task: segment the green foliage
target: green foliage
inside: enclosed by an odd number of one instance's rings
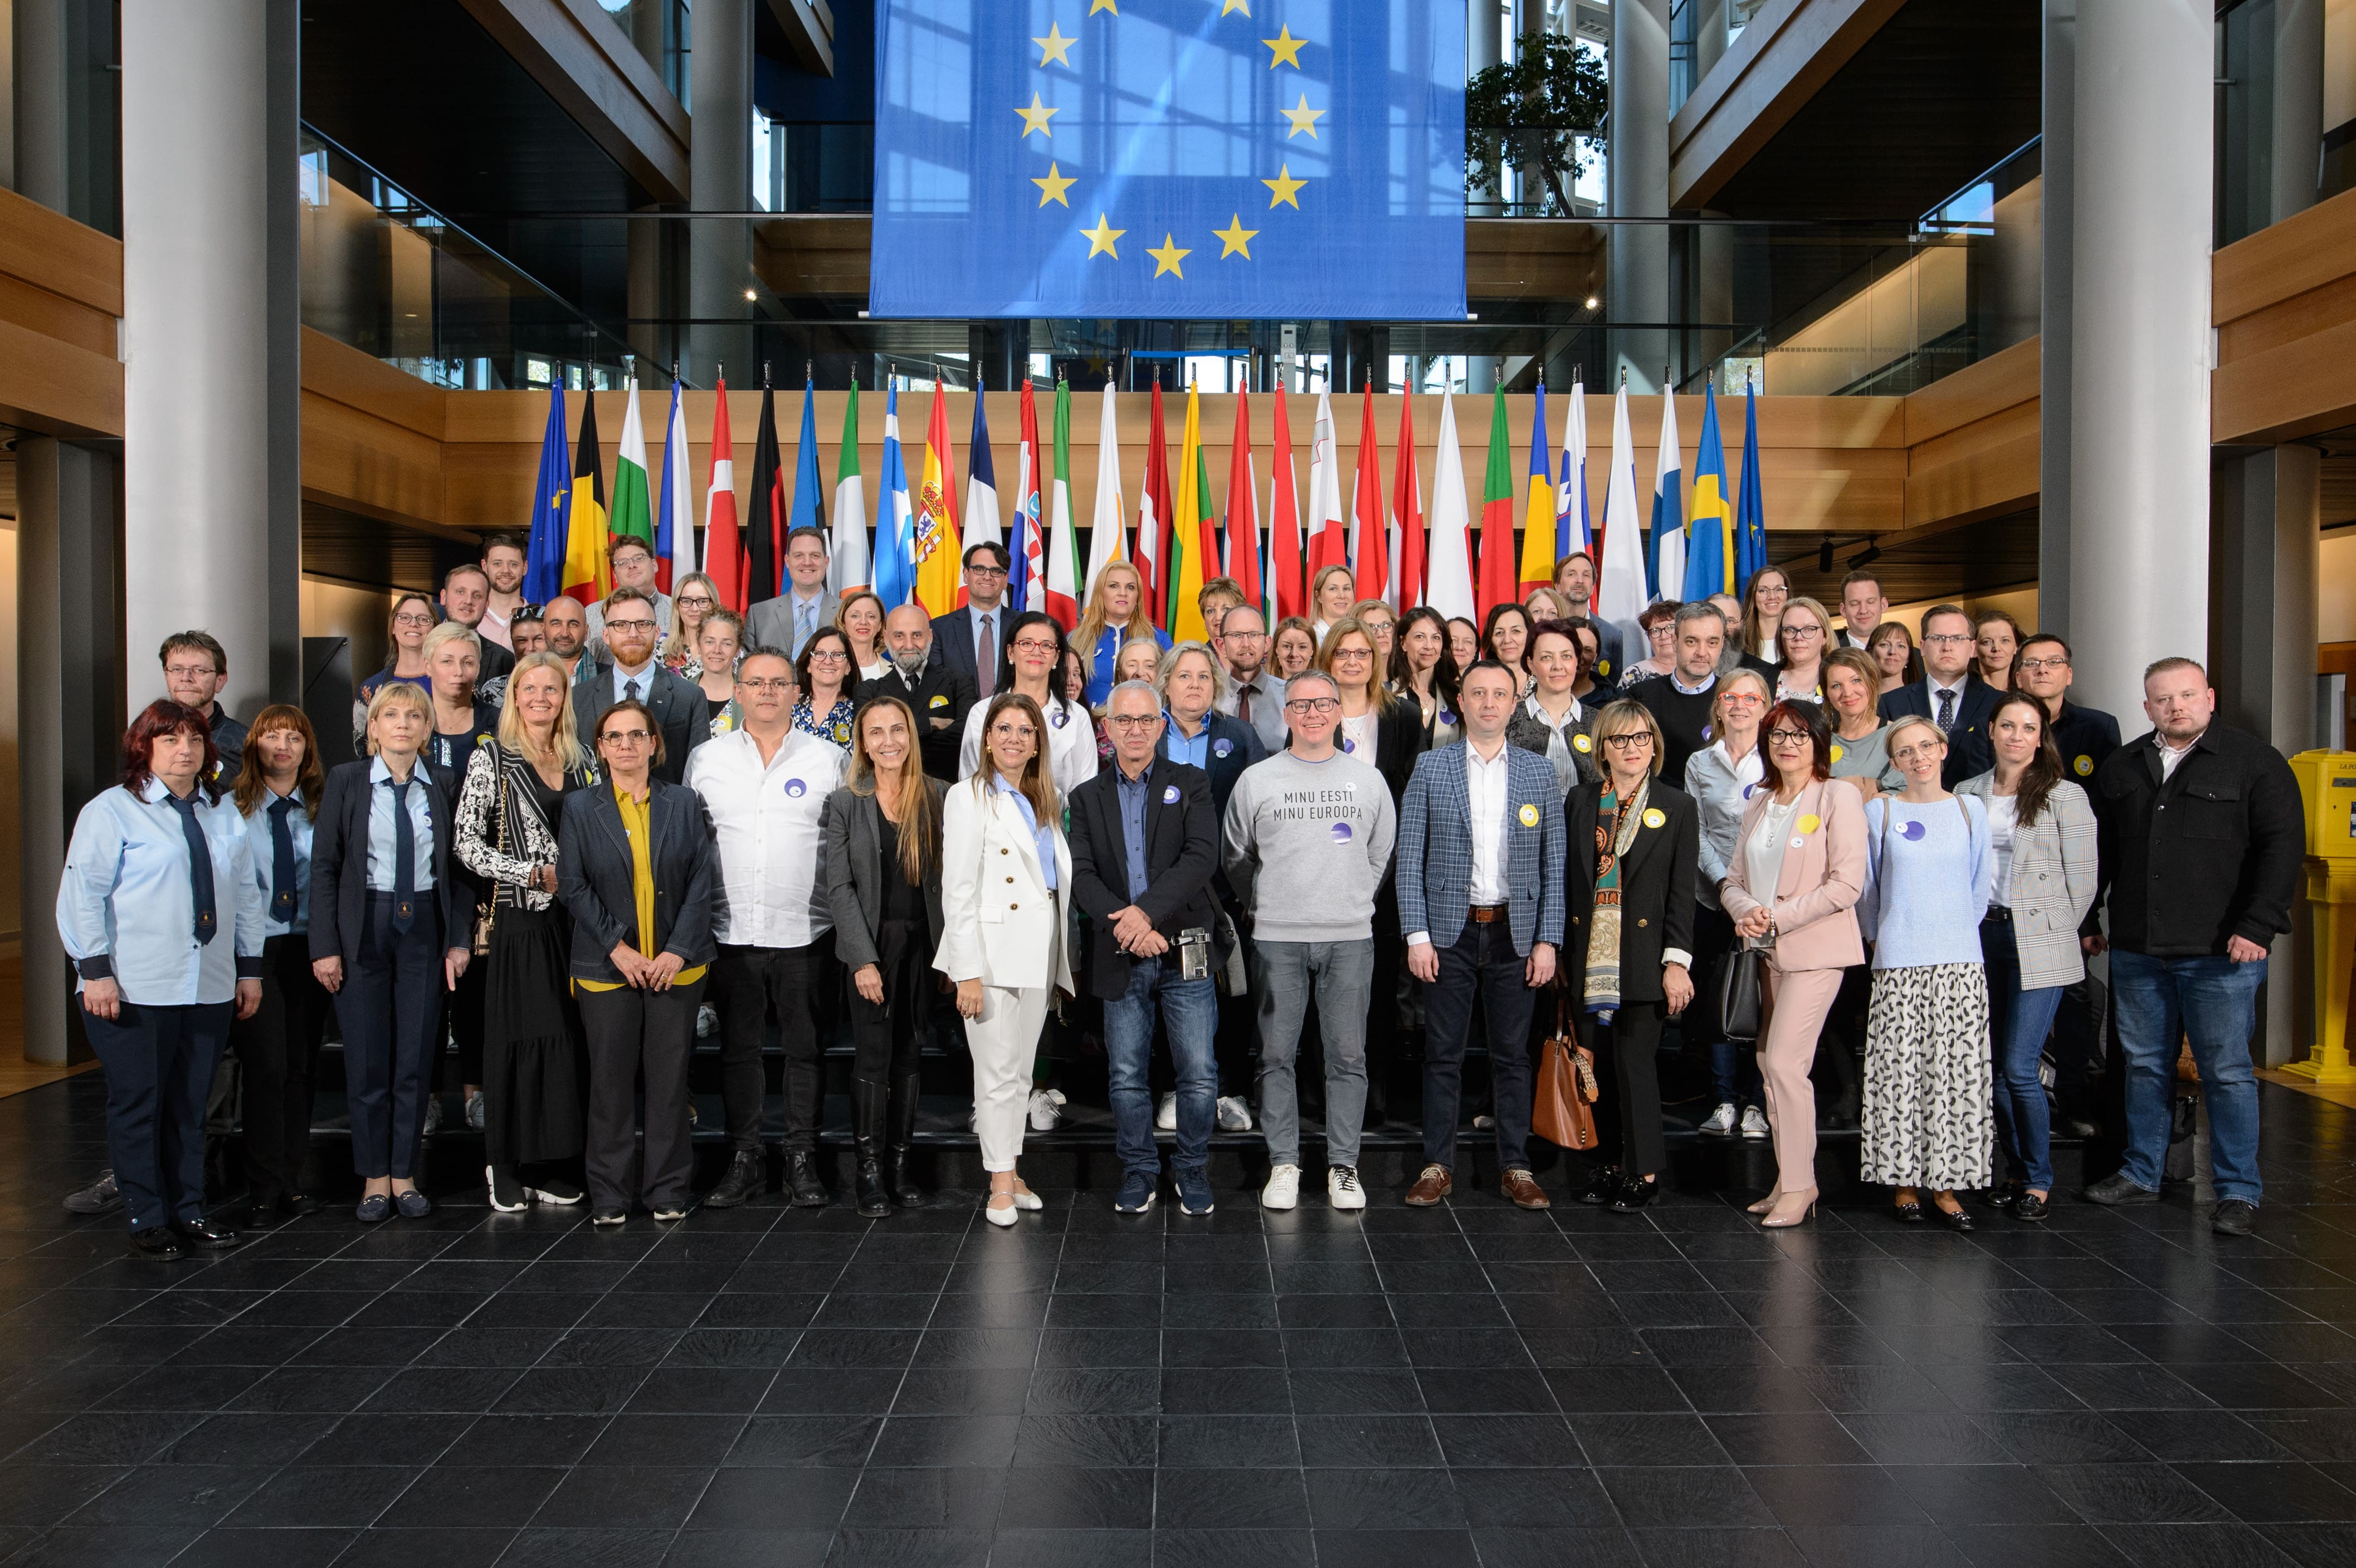
[[[1521,38],[1518,59],[1481,69],[1467,83],[1466,123],[1467,191],[1476,198],[1497,188],[1499,168],[1511,165],[1543,181],[1550,213],[1569,215],[1570,185],[1600,153],[1609,99],[1607,77],[1599,59],[1563,36]],[[1581,137],[1593,139],[1589,148],[1580,146]]]

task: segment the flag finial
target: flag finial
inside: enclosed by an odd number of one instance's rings
[[[764,359],[763,380],[765,389],[769,389],[772,381],[771,368],[771,362]]]

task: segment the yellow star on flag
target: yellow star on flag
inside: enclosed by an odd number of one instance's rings
[[[1191,253],[1191,249],[1175,247],[1173,237],[1166,232],[1163,246],[1160,248],[1149,248],[1148,254],[1153,257],[1156,262],[1155,278],[1167,273],[1175,274],[1183,280],[1183,271],[1179,263]]]
[[[1040,94],[1034,90],[1033,103],[1027,108],[1016,106],[1013,111],[1024,120],[1024,128],[1022,133],[1026,138],[1033,130],[1052,138],[1052,130],[1048,123],[1058,109],[1042,107]]]
[[[1038,205],[1043,208],[1052,201],[1069,207],[1066,193],[1076,182],[1073,177],[1060,176],[1059,166],[1052,162],[1048,176],[1033,178],[1032,183],[1040,187],[1043,193]]]
[[[1106,215],[1100,211],[1098,222],[1095,229],[1084,229],[1080,232],[1090,240],[1091,248],[1088,254],[1090,258],[1101,254],[1119,259],[1115,242],[1126,233],[1125,229],[1110,229]]]
[[[1070,67],[1067,51],[1076,39],[1061,36],[1058,26],[1052,21],[1049,36],[1033,37],[1032,41],[1043,49],[1043,57],[1039,64],[1042,69],[1052,63],[1059,63]]]
[[[1272,193],[1270,204],[1271,210],[1279,204],[1288,204],[1300,210],[1297,194],[1308,182],[1290,177],[1287,163],[1280,167],[1280,176],[1272,179],[1264,179],[1259,182],[1269,187]]]
[[[1222,16],[1238,12],[1249,16],[1250,13],[1248,0],[1224,0]]]
[[[1231,217],[1231,223],[1227,229],[1212,231],[1223,243],[1222,260],[1237,254],[1251,260],[1248,246],[1249,240],[1260,231],[1244,229],[1240,223],[1239,213]]]
[[[1115,15],[1119,15],[1117,0],[1093,0],[1088,14],[1092,16],[1099,12],[1109,12]]]
[[[1304,131],[1317,140],[1316,121],[1327,112],[1309,108],[1304,91],[1301,95],[1298,104],[1292,109],[1280,109],[1280,112],[1291,122],[1287,139]]]
[[[1269,69],[1274,69],[1279,63],[1289,63],[1297,69],[1301,68],[1297,55],[1307,41],[1291,37],[1288,26],[1281,27],[1279,37],[1262,40],[1264,45],[1273,51]]]

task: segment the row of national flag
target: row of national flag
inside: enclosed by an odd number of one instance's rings
[[[1214,498],[1197,391],[1188,389],[1173,486],[1161,387],[1153,387],[1143,488],[1132,523],[1121,493],[1114,390],[1103,389],[1087,567],[1081,568],[1070,477],[1072,390],[1059,380],[1044,442],[1033,385],[1021,386],[1013,490],[1001,499],[984,399],[976,395],[961,496],[944,391],[933,389],[921,453],[903,449],[896,384],[887,390],[873,549],[860,452],[859,389],[847,397],[832,495],[821,495],[814,387],[807,383],[791,478],[781,462],[773,392],[764,389],[749,495],[740,517],[724,380],[715,405],[699,551],[681,386],[672,383],[659,487],[649,471],[635,381],[628,386],[610,498],[604,485],[594,400],[584,398],[577,440],[567,453],[565,389],[552,387],[530,533],[526,596],[600,599],[611,589],[610,544],[636,537],[654,553],[661,589],[700,567],[738,613],[784,591],[787,543],[797,528],[819,528],[830,541],[830,586],[838,592],[871,586],[889,604],[916,602],[937,615],[962,603],[962,550],[988,539],[1011,554],[1009,602],[1076,626],[1090,584],[1116,560],[1137,569],[1154,623],[1180,640],[1205,635],[1196,598],[1206,581],[1226,575],[1269,617],[1313,613],[1309,587],[1328,565],[1350,567],[1361,595],[1476,619],[1550,582],[1560,561],[1577,550],[1598,561],[1594,613],[1631,629],[1650,602],[1741,592],[1766,560],[1755,394],[1747,391],[1740,491],[1730,496],[1714,387],[1708,387],[1688,513],[1674,397],[1665,396],[1649,513],[1639,516],[1627,389],[1616,396],[1602,519],[1590,517],[1585,395],[1573,384],[1555,466],[1549,456],[1545,384],[1537,391],[1518,519],[1504,390],[1494,392],[1476,551],[1451,396],[1442,397],[1428,515],[1409,398],[1401,398],[1389,485],[1385,485],[1373,389],[1365,388],[1349,509],[1344,511],[1330,392],[1317,396],[1304,505],[1297,484],[1286,390],[1274,392],[1272,459],[1262,493],[1247,394],[1237,394],[1224,501]]]

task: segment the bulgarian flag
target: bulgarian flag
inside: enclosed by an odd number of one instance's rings
[[[722,377],[717,389],[710,456],[703,556],[706,574],[712,579],[720,605],[742,615],[747,607],[744,568],[734,487],[733,450],[725,383]]]
[[[1237,396],[1235,432],[1232,438],[1225,526],[1227,574],[1236,580],[1246,603],[1265,613],[1265,596],[1261,570],[1261,540],[1247,392],[1239,391]]]
[[[1162,393],[1157,374],[1151,395],[1146,475],[1141,500],[1134,562],[1142,581],[1143,602],[1154,624],[1167,629],[1166,601],[1168,580],[1164,565],[1164,536],[1173,517]]]
[[[583,417],[575,443],[572,495],[562,576],[564,594],[586,605],[601,603],[611,589],[607,514],[602,480],[600,445],[596,432],[594,395],[584,394]]]
[[[830,568],[830,587],[844,595],[871,586],[870,548],[859,448],[858,386],[853,377],[846,403],[832,516],[832,551]]]
[[[1067,381],[1058,379],[1054,416],[1054,476],[1052,504],[1052,532],[1045,556],[1043,608],[1067,635],[1077,625],[1080,605],[1080,588],[1076,579],[1077,551],[1070,498],[1070,391]],[[1121,527],[1116,484],[1111,526],[1116,535]]]
[[[1200,440],[1199,391],[1189,385],[1182,445],[1179,485],[1173,514],[1167,612],[1163,622],[1173,642],[1206,639],[1198,601],[1205,579],[1205,561],[1216,548],[1207,512],[1207,479]]]
[[[1494,605],[1519,602],[1513,511],[1513,482],[1506,406],[1502,385],[1494,391],[1482,514],[1478,592],[1479,612],[1483,621]]]
[[[962,592],[961,552],[954,482],[955,464],[949,439],[945,390],[937,380],[933,390],[924,461],[916,497],[912,549],[916,598],[932,616],[946,614],[958,607]]]
[[[626,382],[624,420],[608,525],[613,540],[633,537],[645,544],[651,555],[655,550],[652,503],[647,456],[634,372]]]
[[[1272,627],[1278,618],[1306,613],[1307,598],[1303,571],[1304,561],[1293,458],[1286,404],[1286,389],[1280,377],[1275,394],[1272,435],[1273,449],[1269,511],[1269,575],[1263,609],[1268,624]]]

